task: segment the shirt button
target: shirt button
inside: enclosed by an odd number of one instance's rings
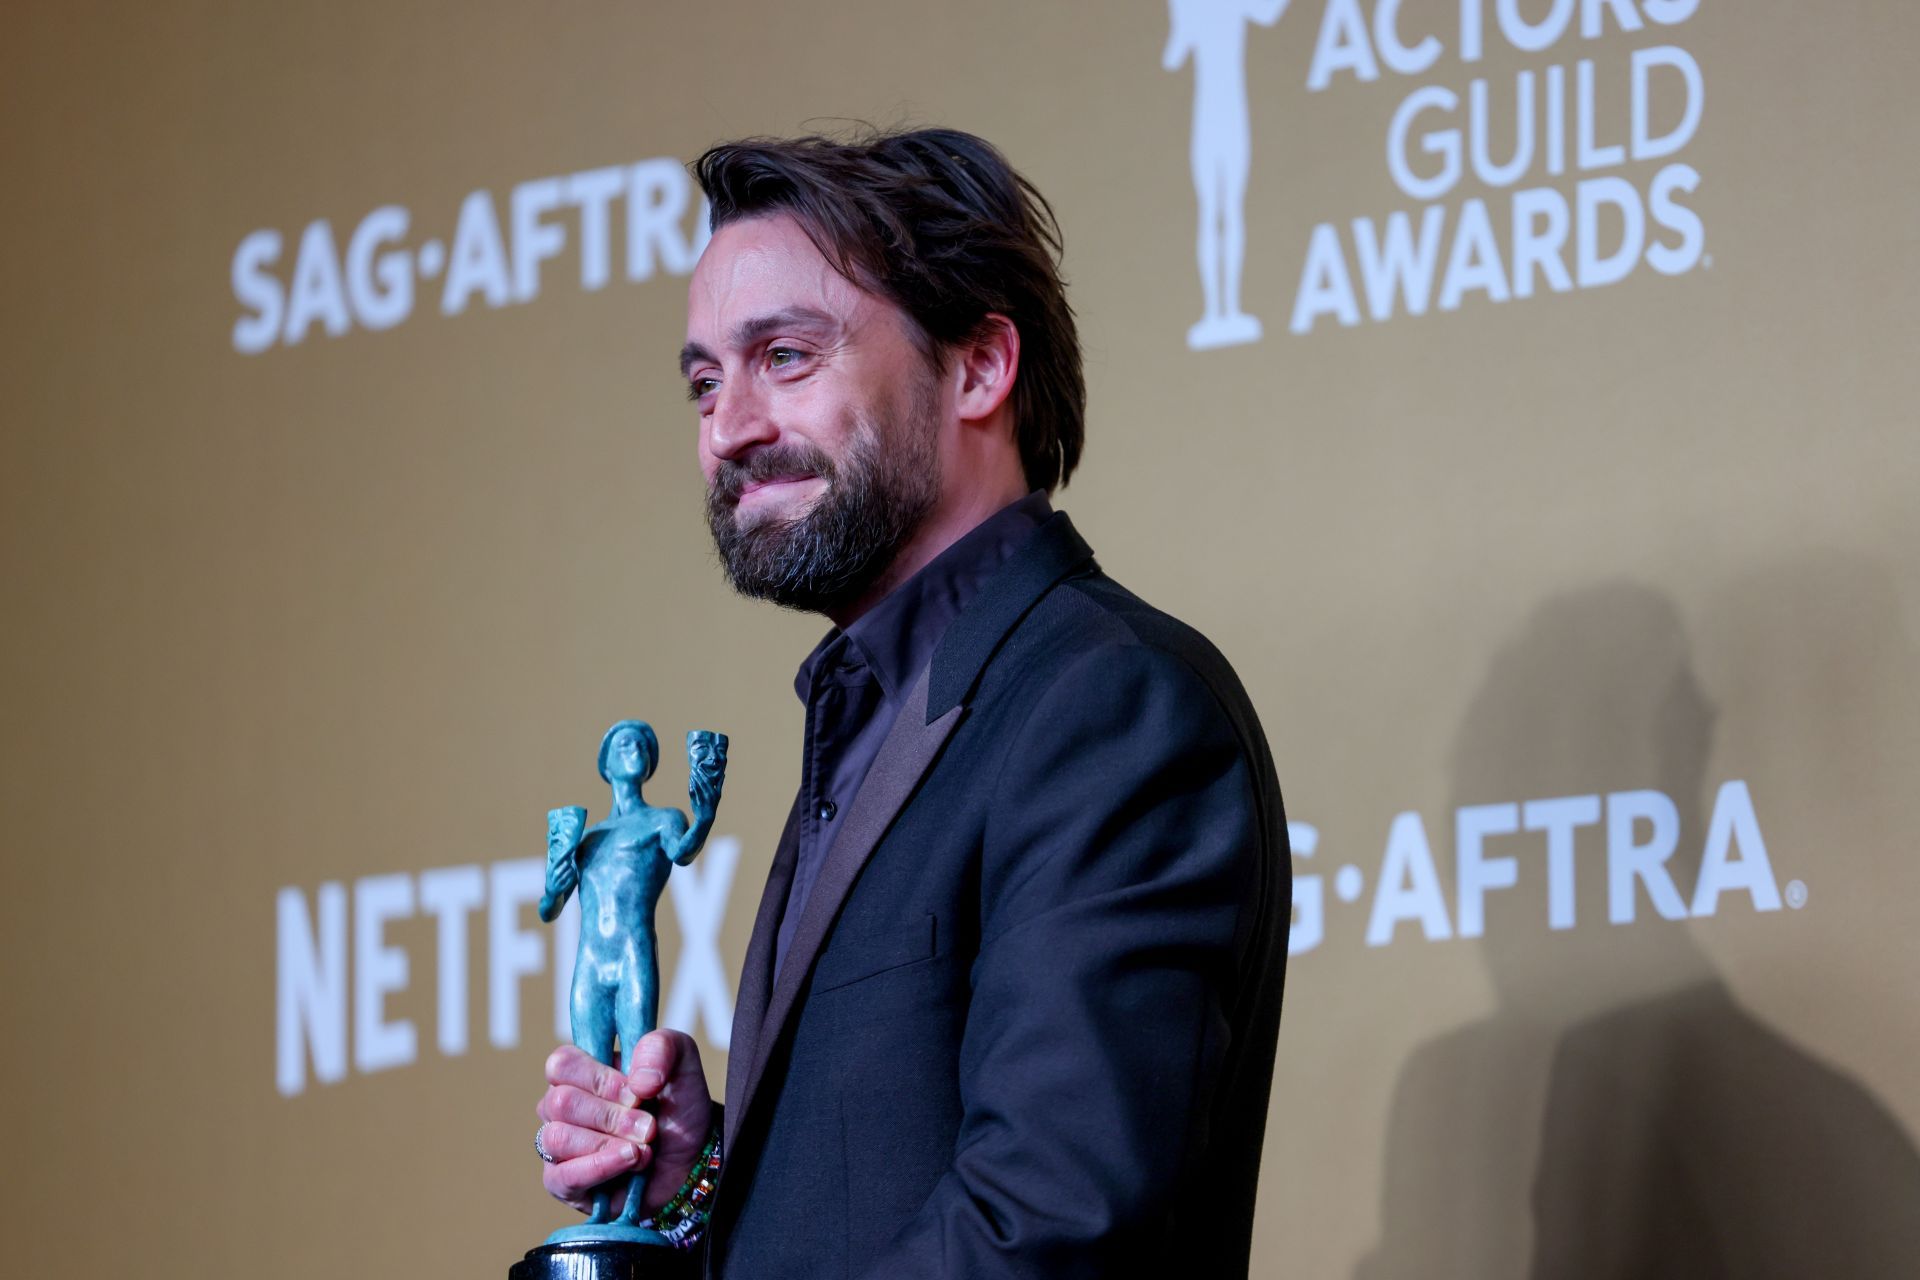
[[[817,816],[822,821],[830,821],[836,816],[837,807],[833,801],[829,799],[821,802],[817,809]]]

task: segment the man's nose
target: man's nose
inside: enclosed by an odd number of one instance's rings
[[[710,420],[709,446],[715,457],[733,461],[748,450],[772,442],[778,435],[764,397],[747,380],[733,379],[723,384],[717,393]]]

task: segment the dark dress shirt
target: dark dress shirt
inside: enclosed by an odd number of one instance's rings
[[[784,961],[810,891],[836,833],[836,819],[848,809],[920,672],[925,669],[947,628],[975,597],[981,586],[1053,513],[1046,493],[1037,489],[976,526],[844,630],[833,629],[814,649],[798,669],[794,690],[807,710],[801,786],[805,804],[799,830],[795,873],[777,936],[775,969]]]

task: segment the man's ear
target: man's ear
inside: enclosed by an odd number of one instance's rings
[[[1020,338],[1017,328],[1009,318],[996,312],[985,316],[974,335],[954,353],[954,370],[957,414],[963,423],[979,425],[991,420],[1011,394],[1019,368]]]

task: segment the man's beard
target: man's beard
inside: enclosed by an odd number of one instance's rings
[[[863,410],[856,412],[845,456],[837,462],[815,446],[802,442],[777,444],[753,451],[744,462],[721,461],[707,495],[707,514],[716,549],[729,582],[739,593],[798,610],[830,614],[854,603],[874,585],[931,512],[940,486],[932,379],[919,376],[883,425]],[[817,474],[828,486],[807,511],[790,521],[767,517],[743,528],[737,517],[739,494],[748,482]]]

